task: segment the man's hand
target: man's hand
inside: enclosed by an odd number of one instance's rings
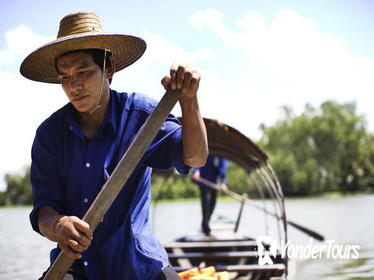
[[[200,73],[195,69],[187,65],[174,63],[170,69],[170,75],[165,77],[161,80],[161,84],[163,85],[166,90],[170,88],[173,90],[177,89],[182,91],[182,99],[190,99],[196,97],[199,86],[200,80]]]
[[[91,243],[92,237],[92,231],[87,223],[75,216],[68,216],[60,215],[54,208],[47,206],[40,209],[38,216],[38,224],[40,232],[51,241],[57,242],[62,251],[68,256],[74,259],[78,259],[81,258],[81,253],[87,249]]]
[[[187,65],[177,64],[173,64],[170,70],[170,75],[163,78],[161,82],[166,90],[170,89],[174,90],[178,89],[182,92],[182,96],[179,101],[182,113],[182,131],[183,153],[183,160],[185,164],[191,167],[200,167],[205,165],[208,154],[208,146],[207,135],[205,125],[200,113],[197,95],[197,91],[199,87],[200,79],[200,74],[193,68]]]
[[[227,185],[225,183],[221,183],[220,185],[219,183],[219,190],[224,193],[227,193],[229,191]]]
[[[192,180],[195,181],[199,181],[200,177],[200,173],[197,169],[192,175]]]
[[[59,246],[64,253],[68,256],[74,259],[78,259],[82,257],[81,253],[82,253],[90,246],[92,238],[92,232],[88,224],[84,221],[74,216],[63,216],[52,226],[52,230],[54,234]]]

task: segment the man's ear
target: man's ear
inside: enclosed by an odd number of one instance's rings
[[[115,68],[115,61],[113,56],[111,56],[109,57],[110,65],[111,66],[107,67],[107,76],[108,78],[112,78],[114,74],[116,69]]]

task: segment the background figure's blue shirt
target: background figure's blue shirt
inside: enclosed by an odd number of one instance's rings
[[[108,110],[105,120],[92,140],[85,139],[77,121],[77,113],[70,102],[42,123],[36,133],[32,149],[31,181],[33,190],[34,205],[30,218],[33,229],[39,232],[37,221],[38,211],[45,206],[51,206],[61,214],[78,216],[82,218],[105,182],[133,140],[136,134],[156,105],[155,101],[143,95],[137,94],[118,93],[111,90]],[[84,266],[89,279],[129,279],[133,280],[154,279],[168,263],[167,254],[157,239],[152,235],[148,219],[149,213],[151,168],[168,169],[174,167],[181,173],[187,173],[189,169],[182,161],[181,127],[177,119],[170,114],[139,164],[95,231],[92,243],[79,262]],[[51,262],[57,257],[58,249],[51,251]]]
[[[221,182],[221,183],[225,183],[226,179],[227,166],[227,162],[226,158],[209,156],[204,167],[198,168],[195,170],[199,170],[200,174],[201,177],[215,184]],[[206,187],[203,183],[199,182],[198,181],[198,185],[202,187]]]

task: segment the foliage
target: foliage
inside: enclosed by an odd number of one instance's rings
[[[152,177],[152,197],[154,200],[165,199],[190,198],[195,198],[199,197],[199,189],[197,185],[191,181],[190,176],[179,174],[173,171],[158,171],[157,169]],[[0,193],[0,205],[32,204],[32,190],[29,178],[30,172],[30,168],[28,167],[18,174],[7,174],[5,178],[7,185],[7,189],[4,193]],[[248,193],[248,188],[251,184],[244,170],[230,162],[228,168],[227,180],[229,184],[230,189],[239,193],[246,192]]]
[[[173,171],[167,172],[163,172],[155,171],[152,177],[152,197],[154,200],[165,199],[188,198],[194,197],[198,197],[199,193],[198,187],[191,180],[189,176],[181,175]]]
[[[306,104],[304,111],[298,116],[288,107],[283,107],[283,116],[274,126],[268,127],[262,124],[263,136],[258,143],[269,156],[271,164],[276,172],[284,191],[285,195],[296,196],[316,195],[326,192],[341,192],[374,191],[374,136],[367,132],[365,118],[357,114],[355,103],[340,104],[330,101],[316,108]],[[199,187],[191,181],[190,176],[181,175],[171,171],[161,172],[155,170],[152,179],[152,199],[170,199],[199,197]],[[19,174],[6,174],[7,191],[0,193],[0,205],[28,204],[32,203],[31,186],[29,179],[30,168],[28,167]],[[228,185],[231,190],[240,194],[247,193],[251,197],[266,196],[266,191],[259,187],[255,172],[249,174],[233,162],[229,162],[227,178]]]
[[[251,176],[248,175],[247,171],[246,171],[233,162],[229,162],[228,165],[228,169],[226,178],[227,184],[230,190],[239,194],[247,193],[251,198],[258,197],[259,195],[258,191],[256,187],[257,186],[258,186]]]
[[[320,194],[327,191],[334,191],[351,192],[368,190],[374,187],[373,167],[374,147],[373,136],[367,132],[365,118],[357,114],[355,103],[340,104],[329,101],[324,103],[318,109],[306,104],[303,114],[296,116],[289,107],[283,107],[283,116],[272,128],[262,125],[263,135],[259,144],[270,156],[270,162],[277,173],[286,195],[303,195]]]
[[[0,206],[4,206],[5,205],[4,192],[0,192]]]
[[[7,188],[3,196],[3,205],[9,205],[32,204],[32,192],[30,180],[30,167],[25,167],[21,174],[6,174],[5,179],[7,184]]]
[[[179,174],[175,172],[165,172],[155,171],[152,177],[152,198],[155,200],[164,199],[187,198],[194,198],[199,197],[199,189],[198,185],[192,182],[189,176]],[[251,181],[246,171],[234,163],[229,161],[226,181],[230,190],[239,193],[246,193],[253,197],[258,196],[258,192],[253,181]],[[190,173],[194,172],[192,169]]]

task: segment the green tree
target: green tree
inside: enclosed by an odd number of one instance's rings
[[[0,192],[0,206],[4,206],[5,204],[4,196],[4,192]]]
[[[197,187],[191,180],[189,176],[179,174],[175,172],[171,171],[169,174],[157,171],[153,173],[152,180],[152,200],[166,199],[187,198],[198,197],[198,193],[199,191]]]
[[[230,190],[235,192],[239,194],[247,193],[250,197],[257,197],[259,196],[258,192],[256,188],[256,182],[253,181],[246,170],[239,166],[235,163],[229,160],[228,164],[228,168],[226,177],[227,185]]]
[[[199,197],[199,188],[196,184],[192,182],[190,176],[182,175],[175,172],[165,172],[155,171],[152,177],[152,198],[155,200],[164,199],[187,198],[194,198]],[[256,182],[253,181],[245,170],[229,160],[226,179],[228,187],[233,191],[241,194],[246,193],[253,197],[259,197],[258,191],[256,188]]]
[[[153,173],[152,180],[152,199],[156,200],[163,199],[191,198],[195,198],[199,197],[199,189],[197,185],[191,181],[190,176],[182,175],[172,171],[163,172],[158,170]],[[5,175],[7,187],[6,191],[2,193],[0,191],[0,205],[9,205],[32,204],[32,190],[30,180],[30,167],[26,167],[22,172]],[[246,192],[251,193],[249,186],[251,186],[247,173],[244,170],[233,163],[229,162],[229,165],[227,179],[230,189],[237,192],[242,193]],[[253,193],[255,193],[255,188],[252,186]]]
[[[32,192],[30,180],[30,168],[26,167],[21,174],[6,174],[5,178],[7,186],[7,188],[4,194],[4,205],[9,205],[32,204]]]
[[[332,101],[324,102],[318,109],[306,104],[303,114],[298,116],[288,107],[282,107],[282,118],[272,127],[262,126],[263,136],[258,144],[270,155],[270,162],[273,166],[287,195],[301,195],[318,194],[328,191],[335,191],[352,192],[373,189],[373,167],[372,162],[374,154],[373,136],[367,132],[365,118],[357,114],[355,103],[339,104]]]

